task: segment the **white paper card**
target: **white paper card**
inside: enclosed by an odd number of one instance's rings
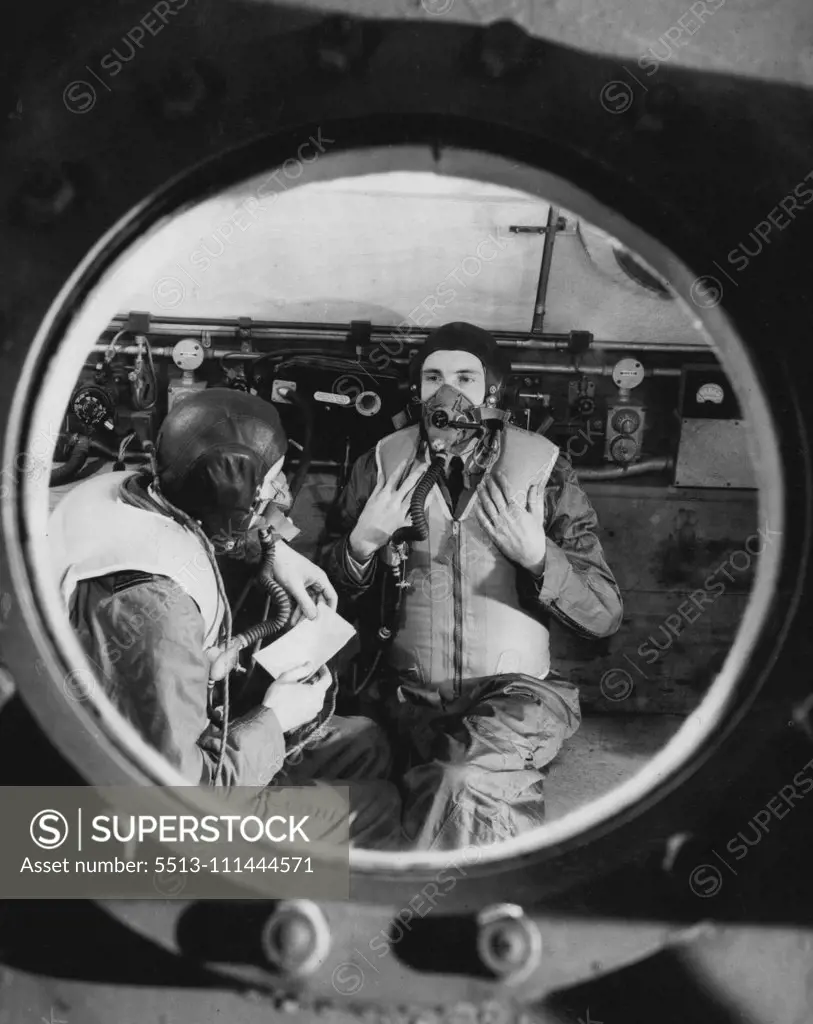
[[[254,654],[254,660],[274,678],[278,678],[283,672],[310,661],[315,671],[342,649],[356,634],[355,628],[324,603],[317,604],[317,616],[315,620],[303,619],[285,635]]]

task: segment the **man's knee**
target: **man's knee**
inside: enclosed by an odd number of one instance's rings
[[[439,790],[458,798],[472,790],[479,791],[481,785],[494,770],[480,763],[479,759],[469,759],[458,763],[443,763],[438,766],[441,776]]]
[[[341,718],[339,728],[341,738],[350,745],[359,774],[366,778],[388,778],[392,763],[392,752],[388,738],[384,730],[371,719],[359,716]]]
[[[350,813],[350,838],[353,845],[381,849],[400,849],[402,836],[401,823],[401,799],[398,790],[392,783],[378,781],[374,782],[348,782]]]

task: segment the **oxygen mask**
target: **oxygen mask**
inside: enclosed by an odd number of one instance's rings
[[[444,384],[423,404],[423,429],[432,454],[460,454],[465,450],[473,437],[482,435],[484,429],[479,414],[479,407],[474,405],[466,395],[450,385]]]

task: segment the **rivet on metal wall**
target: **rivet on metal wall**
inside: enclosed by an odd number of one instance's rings
[[[64,166],[51,164],[44,161],[37,161],[29,169],[24,178],[25,182],[17,197],[16,208],[28,223],[34,225],[42,225],[53,221],[64,215],[74,202],[77,195],[76,187],[66,172]]]
[[[330,947],[330,933],[328,924],[320,908],[314,903],[304,900],[283,901],[276,907],[264,926],[261,937],[262,950],[270,966],[281,973],[293,976],[298,976],[311,973],[319,967],[326,957]]]
[[[204,61],[197,60],[188,65],[172,67],[152,87],[152,102],[164,118],[170,121],[177,121],[195,116],[221,96],[225,90],[225,82],[216,70]]]
[[[482,911],[478,916],[478,951],[481,961],[491,972],[507,981],[516,982],[526,977],[540,962],[542,950],[541,936],[535,923],[527,917],[520,906],[509,904],[501,904]]]
[[[802,729],[809,739],[813,739],[813,697],[809,697],[794,707],[792,713],[792,723],[797,727]]]
[[[175,89],[165,95],[163,105],[163,114],[170,119],[189,116],[194,113],[206,97],[206,87],[199,75],[192,69],[179,76],[173,84]]]
[[[358,70],[368,59],[372,45],[373,28],[348,17],[338,16],[325,19],[317,28],[314,51],[318,68],[324,73],[342,75]]]
[[[522,28],[513,21],[505,20],[493,23],[481,31],[475,57],[479,67],[490,79],[499,80],[529,69],[532,62],[533,52],[533,44],[531,39]]]
[[[643,97],[642,112],[635,126],[637,130],[661,131],[678,116],[680,105],[679,93],[676,87],[670,83],[661,82],[652,85]]]

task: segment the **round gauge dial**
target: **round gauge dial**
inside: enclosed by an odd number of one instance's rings
[[[612,374],[613,380],[617,387],[628,390],[635,388],[643,382],[645,374],[644,367],[638,360],[631,358],[626,358],[619,361],[615,366]]]
[[[610,446],[610,454],[613,460],[618,463],[630,463],[635,457],[638,450],[638,445],[632,438],[623,436],[614,439]]]
[[[641,421],[640,415],[636,410],[630,409],[628,410],[620,410],[615,413],[612,420],[612,429],[619,434],[628,435],[634,434],[639,429]]]
[[[201,344],[193,339],[181,339],[173,348],[173,360],[178,367],[183,370],[194,370],[201,366],[204,360],[204,350]]]
[[[713,383],[706,383],[699,388],[696,394],[696,401],[701,404],[708,402],[716,404],[722,404],[724,400],[724,393],[723,389],[719,384]]]
[[[78,419],[85,425],[92,428],[101,423],[111,415],[115,406],[110,394],[96,385],[89,385],[80,389],[73,398],[73,410]]]

